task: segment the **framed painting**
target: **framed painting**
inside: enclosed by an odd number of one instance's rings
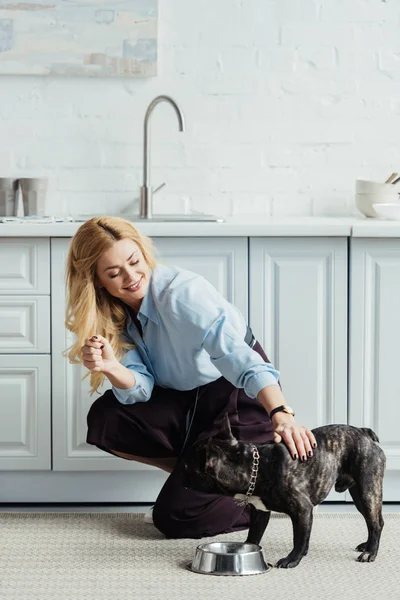
[[[157,0],[47,0],[26,0],[22,1],[0,0],[0,74],[121,77],[151,77],[157,74]]]

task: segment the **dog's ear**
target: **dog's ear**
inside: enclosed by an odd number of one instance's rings
[[[232,434],[229,419],[228,414],[229,413],[225,412],[222,423],[222,426],[220,431],[217,435],[216,437],[225,441],[229,441],[231,445],[235,445],[239,442],[238,441]]]

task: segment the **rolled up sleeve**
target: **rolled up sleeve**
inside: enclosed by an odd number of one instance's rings
[[[251,398],[256,398],[258,394],[264,387],[272,385],[279,385],[278,381],[280,374],[271,363],[266,363],[259,354],[248,346],[228,321],[224,315],[220,315],[211,326],[203,342],[204,349],[209,353],[211,361],[221,374],[237,388],[243,388],[247,396]]]
[[[123,404],[134,404],[138,402],[145,402],[150,399],[154,386],[154,379],[143,363],[137,350],[133,349],[128,351],[120,361],[125,367],[132,371],[136,382],[133,387],[126,389],[122,389],[112,386],[112,390],[119,402]]]
[[[212,285],[202,278],[197,278],[186,292],[183,300],[180,296],[173,306],[174,311],[179,317],[177,324],[193,342],[198,345],[199,351],[204,350],[209,354],[212,363],[219,372],[237,388],[242,388],[249,397],[256,398],[261,389],[270,385],[279,385],[278,381],[280,374],[271,363],[266,363],[260,355],[245,343],[246,324],[243,316],[237,308],[226,300]]]

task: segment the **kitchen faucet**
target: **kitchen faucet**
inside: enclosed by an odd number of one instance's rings
[[[164,101],[170,103],[174,109],[178,118],[179,128],[180,132],[185,130],[183,114],[175,101],[170,97],[166,95],[160,95],[153,99],[149,105],[146,112],[144,122],[144,148],[143,171],[143,184],[140,190],[140,218],[146,219],[150,219],[153,217],[152,210],[152,195],[155,193],[165,185],[165,183],[162,184],[154,190],[152,190],[150,182],[149,164],[150,150],[150,144],[148,132],[149,128],[149,123],[152,112],[156,105]]]

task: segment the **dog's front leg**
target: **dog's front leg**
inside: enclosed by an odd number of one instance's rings
[[[261,540],[270,519],[271,511],[258,510],[251,504],[250,523],[249,530],[247,538],[245,543],[259,544]]]
[[[281,559],[276,563],[276,567],[281,568],[292,568],[297,566],[303,557],[307,554],[313,519],[313,507],[308,505],[305,507],[297,507],[297,512],[296,510],[289,515],[292,521],[293,527],[294,547],[287,557]]]

